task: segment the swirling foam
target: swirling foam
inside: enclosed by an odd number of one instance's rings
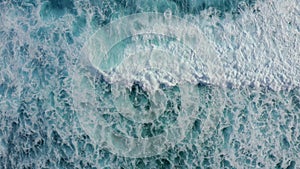
[[[299,88],[291,86],[299,86],[299,32],[300,28],[299,5],[298,0],[285,0],[257,1],[253,8],[245,7],[235,19],[228,13],[224,13],[225,18],[221,19],[215,16],[219,13],[207,8],[201,12],[196,10],[185,15],[180,6],[170,1],[152,1],[132,3],[123,1],[78,1],[72,2],[67,0],[63,2],[73,4],[65,6],[56,5],[41,7],[48,2],[32,1],[0,1],[0,37],[1,41],[0,74],[0,165],[9,168],[125,168],[227,168],[296,168],[299,164],[300,141],[299,120],[300,99]],[[264,89],[242,88],[242,90],[231,90],[200,85],[201,89],[210,90],[211,94],[204,95],[208,102],[199,103],[199,113],[187,138],[162,155],[150,158],[132,159],[115,156],[92,142],[77,122],[73,103],[78,98],[72,98],[71,74],[79,57],[79,51],[89,36],[100,27],[119,17],[137,12],[163,12],[169,8],[176,15],[183,15],[190,22],[197,24],[209,38],[223,64],[225,75],[222,79],[228,81],[227,85],[240,86],[247,84],[251,86],[271,86],[279,92]],[[104,82],[99,83],[104,90],[109,85]],[[219,79],[212,78],[212,84],[218,85]],[[291,89],[278,91],[281,88]],[[212,112],[208,117],[206,112]],[[216,98],[221,100],[216,102]]]

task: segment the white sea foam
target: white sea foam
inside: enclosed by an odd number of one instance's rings
[[[234,20],[227,18],[223,20],[216,18],[205,20],[205,18],[200,18],[201,25],[191,25],[186,21],[178,21],[177,17],[171,16],[169,20],[160,18],[151,19],[147,19],[146,14],[139,14],[125,17],[111,23],[94,34],[83,50],[91,57],[91,63],[101,70],[100,61],[107,66],[108,62],[98,60],[106,56],[98,56],[102,53],[106,53],[123,38],[139,34],[154,33],[159,33],[167,36],[176,37],[180,42],[183,30],[189,30],[189,39],[185,39],[181,41],[197,53],[194,56],[189,58],[184,63],[179,60],[185,57],[180,53],[173,52],[173,54],[165,53],[161,53],[159,58],[152,57],[150,61],[155,61],[161,63],[165,63],[164,68],[159,67],[159,69],[170,68],[178,84],[183,81],[188,81],[192,83],[204,81],[219,86],[229,86],[239,88],[245,86],[264,86],[278,91],[282,89],[291,88],[298,86],[300,82],[299,71],[299,62],[300,55],[297,46],[299,46],[299,29],[297,26],[299,19],[292,16],[299,15],[299,8],[296,4],[278,1],[278,2],[263,3],[259,2],[255,5],[259,7],[260,12],[252,13],[252,8],[244,10],[241,16]],[[128,47],[126,50],[133,54],[129,56],[110,56],[115,58],[108,63],[116,69],[108,75],[108,79],[112,82],[120,81],[125,82],[130,86],[134,81],[141,80],[140,73],[147,65],[142,63],[144,54],[138,53],[138,51],[147,53],[150,48],[139,48],[139,44],[133,48]],[[143,83],[151,86],[155,86],[150,79],[143,78]],[[164,79],[156,74],[157,80]],[[124,57],[128,60],[120,63]],[[178,67],[186,68],[178,71]],[[274,28],[275,23],[280,29]],[[197,51],[199,47],[202,51]],[[94,42],[97,38],[97,44]],[[283,6],[279,4],[286,4]],[[106,44],[109,46],[102,46]]]
[[[190,25],[187,21],[171,15],[172,14],[165,15],[157,13],[143,13],[127,16],[115,21],[104,27],[99,29],[83,47],[83,52],[85,56],[89,57],[91,64],[101,72],[104,73],[111,83],[122,82],[131,86],[134,81],[140,81],[146,88],[155,87],[160,80],[165,80],[163,76],[158,72],[149,72],[151,77],[145,77],[142,72],[148,69],[154,69],[168,72],[173,77],[175,84],[187,82],[197,82],[195,74],[203,77],[220,76],[221,72],[217,71],[219,62],[215,52],[211,48],[201,30],[194,25]],[[133,36],[143,35],[143,39],[135,41],[131,45],[126,44],[123,52],[119,50],[117,54],[110,56],[108,52],[122,40]],[[177,40],[172,42],[167,45],[143,44],[154,37],[150,34],[159,35],[163,35],[158,38],[164,39],[169,37]]]
[[[106,152],[108,146],[92,142],[86,134],[90,134],[97,139],[108,135],[97,125],[98,135],[92,135],[94,131],[83,132],[76,122],[76,115],[71,113],[82,111],[87,119],[97,120],[97,114],[84,114],[90,108],[101,108],[105,114],[114,109],[113,97],[109,100],[88,100],[90,94],[95,95],[95,91],[89,91],[91,87],[84,87],[75,95],[71,95],[72,91],[70,74],[77,68],[88,64],[74,66],[78,57],[85,57],[78,53],[85,40],[95,32],[92,18],[98,11],[102,24],[109,20],[109,9],[114,16],[124,15],[114,10],[115,6],[107,1],[99,1],[99,8],[87,1],[74,1],[78,12],[77,16],[69,14],[57,19],[48,19],[41,16],[41,4],[33,2],[19,2],[17,6],[15,1],[5,1],[1,3],[0,44],[1,48],[0,69],[1,84],[9,84],[1,87],[0,110],[1,129],[0,164],[12,168],[91,168],[117,167],[130,168],[134,166],[144,168],[159,167],[166,164],[171,168],[182,166],[188,168],[195,168],[199,166],[203,168],[244,168],[274,168],[278,166],[282,168],[291,168],[299,166],[299,118],[299,88],[289,91],[272,92],[258,89],[232,90],[223,90],[219,88],[201,87],[199,99],[181,98],[185,104],[197,105],[198,112],[193,118],[195,122],[183,139],[167,153],[150,158],[134,159],[120,157]],[[141,79],[149,74],[161,83],[173,86],[181,79],[189,80],[206,81],[216,86],[221,85],[243,86],[247,84],[258,86],[270,86],[277,90],[281,88],[299,86],[299,16],[299,0],[271,0],[262,2],[257,0],[253,13],[253,8],[247,9],[234,19],[227,13],[225,20],[210,16],[211,10],[202,11],[199,15],[186,15],[185,19],[199,28],[219,59],[222,76],[203,76],[201,71],[195,71],[198,75],[190,74],[187,78],[169,74],[170,68],[155,60],[154,64],[164,67],[167,71],[158,71],[154,68],[138,72],[140,62],[134,69],[129,69],[134,75],[129,78],[146,83],[148,79]],[[116,79],[125,68],[134,66],[128,61],[138,56],[129,54],[142,52],[133,50],[138,45],[151,49],[151,45],[146,43],[140,44],[132,42],[123,50],[129,57],[114,70],[115,76],[111,80],[123,84]],[[80,79],[86,84],[95,82],[91,77],[96,79],[99,75],[92,76],[90,70],[85,70],[83,74],[87,79]],[[165,45],[153,46],[168,49],[158,54],[178,58]],[[191,63],[190,67],[200,65],[198,70],[205,70],[207,62],[195,59],[198,63]],[[175,54],[191,48],[179,41],[174,41],[175,46],[183,48]],[[73,26],[82,28],[81,34],[74,36]],[[73,24],[80,17],[86,18],[86,24]],[[185,118],[172,125],[185,126]],[[109,128],[121,119],[115,118],[111,125],[106,123]],[[156,87],[146,89],[147,94],[155,91]],[[130,126],[139,133],[139,124]],[[66,40],[69,32],[74,42]],[[73,103],[80,104],[81,108],[73,107]],[[143,11],[144,0],[138,8]],[[156,154],[152,151],[143,153],[149,155]],[[162,147],[158,152],[164,152],[167,148]],[[120,122],[119,128],[124,129],[124,124]],[[72,78],[83,78],[75,74]],[[171,94],[171,101],[177,101]],[[176,60],[166,60],[170,64]],[[131,81],[123,87],[129,87]],[[84,100],[91,101],[84,105]],[[154,119],[150,116],[145,121]],[[151,100],[158,101],[153,96]],[[120,143],[121,138],[114,143]],[[159,107],[164,104],[155,104]],[[133,136],[124,132],[129,137]]]

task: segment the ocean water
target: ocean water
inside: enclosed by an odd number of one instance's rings
[[[89,0],[48,0],[0,0],[0,168],[162,168],[273,168],[296,169],[300,167],[299,155],[300,151],[300,8],[299,0],[161,0]]]

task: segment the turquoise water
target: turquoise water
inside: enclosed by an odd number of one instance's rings
[[[72,1],[68,0],[34,1],[5,1],[0,1],[0,162],[1,168],[250,168],[298,168],[300,164],[299,158],[300,148],[300,127],[299,52],[299,8],[298,0],[276,1],[260,1],[170,0],[153,1],[111,0]]]

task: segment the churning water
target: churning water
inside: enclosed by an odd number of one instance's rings
[[[300,4],[299,0],[220,0],[135,0],[92,0],[88,1],[80,0],[23,0],[1,0],[0,6],[0,168],[290,168],[299,168],[300,140]]]

